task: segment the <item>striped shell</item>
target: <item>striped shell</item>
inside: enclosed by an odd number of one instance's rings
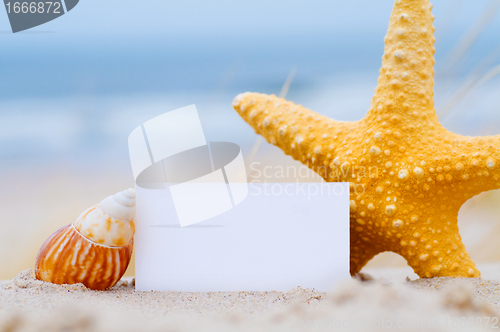
[[[106,198],[98,205],[92,207],[83,212],[74,223],[63,227],[50,236],[41,247],[36,260],[35,271],[37,279],[58,284],[68,284],[81,283],[92,290],[103,290],[113,286],[118,282],[125,272],[131,259],[133,247],[133,236],[135,232],[135,192],[131,189]]]
[[[41,280],[58,284],[66,284],[83,283],[86,287],[96,290],[103,290],[112,286],[118,282],[125,272],[127,268],[131,258],[133,246],[133,239],[127,246],[119,247],[110,247],[97,244],[87,239],[76,230],[73,224],[69,224],[58,230],[46,240],[39,252],[36,263],[36,277]]]

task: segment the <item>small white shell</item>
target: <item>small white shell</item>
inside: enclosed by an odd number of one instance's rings
[[[74,224],[76,229],[87,238],[98,244],[115,247],[116,246],[122,246],[128,244],[133,237],[135,232],[135,217],[136,211],[135,190],[129,189],[105,198],[101,203],[86,210],[78,217]]]

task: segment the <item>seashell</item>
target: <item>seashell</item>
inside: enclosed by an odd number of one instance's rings
[[[35,271],[37,279],[57,284],[68,284],[81,283],[92,290],[104,290],[116,284],[126,271],[132,255],[135,226],[136,202],[134,189],[128,189],[106,198],[98,204],[87,209],[78,217],[74,223],[64,226],[49,237],[42,246],[36,258]]]

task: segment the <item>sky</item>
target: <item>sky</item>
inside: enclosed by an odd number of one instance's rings
[[[166,90],[211,89],[228,73],[235,72],[235,88],[248,89],[260,87],[273,89],[283,81],[292,66],[298,67],[297,83],[308,85],[325,76],[333,76],[341,72],[377,71],[383,51],[383,41],[393,0],[361,1],[311,0],[307,1],[259,0],[251,1],[166,1],[154,0],[137,2],[112,0],[103,1],[82,0],[72,11],[55,20],[21,33],[11,34],[6,11],[0,11],[0,26],[2,45],[0,53],[0,68],[3,78],[0,82],[0,99],[16,99],[28,96],[53,97],[73,95],[77,93],[96,94],[161,93]],[[479,18],[490,12],[494,1],[443,0],[435,2],[434,9],[437,43],[437,66],[451,57],[455,46]],[[500,30],[500,19],[493,18],[471,50],[469,67],[495,47],[496,32]]]
[[[120,151],[121,160],[127,160],[126,137],[138,124],[169,110],[195,103],[211,138],[230,140],[243,133],[253,143],[254,135],[230,107],[232,98],[240,92],[251,91],[277,93],[293,67],[297,72],[287,97],[323,114],[343,120],[357,120],[365,114],[376,84],[384,48],[383,41],[394,0],[374,0],[344,1],[330,0],[284,1],[280,0],[226,1],[176,1],[82,0],[73,10],[57,19],[24,32],[12,34],[6,11],[0,11],[0,156],[12,158],[19,155],[35,156],[59,153],[64,156],[73,151]],[[482,73],[500,63],[500,0],[433,0],[436,32],[436,106],[444,105],[460,85],[462,79],[481,63]],[[499,101],[495,97],[496,86],[476,93],[461,104],[464,122],[460,124],[446,123],[449,127],[465,134],[475,134],[484,128],[477,129],[472,124],[496,124],[500,119],[490,118],[486,121],[471,110],[481,106],[482,114],[498,114]],[[453,61],[468,35],[472,41],[458,61]]]

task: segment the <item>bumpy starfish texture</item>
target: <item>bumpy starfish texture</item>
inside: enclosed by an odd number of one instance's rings
[[[355,275],[372,258],[381,252],[390,251],[400,254],[420,277],[446,276],[465,277],[480,277],[479,273],[461,241],[457,223],[459,209],[470,198],[484,191],[500,188],[500,137],[465,137],[446,130],[439,122],[434,108],[433,95],[434,35],[432,7],[428,0],[397,0],[394,6],[385,40],[385,49],[377,87],[368,113],[361,121],[343,122],[333,120],[274,95],[245,93],[234,98],[233,107],[266,140],[319,173],[327,181],[351,181],[350,248],[350,272]]]

